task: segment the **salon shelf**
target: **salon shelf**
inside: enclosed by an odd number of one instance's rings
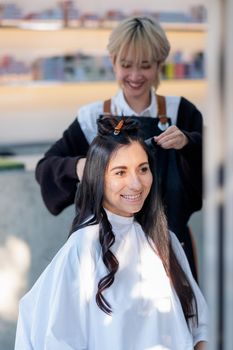
[[[0,54],[9,54],[16,55],[20,58],[31,59],[46,56],[67,53],[72,53],[79,50],[91,54],[106,53],[106,47],[108,40],[110,30],[105,28],[99,28],[95,29],[87,28],[62,28],[58,30],[33,30],[25,29],[0,27]],[[189,25],[185,28],[184,24],[173,24],[168,27],[167,31],[168,39],[170,40],[172,49],[198,50],[202,51],[205,49],[206,33],[205,27]]]
[[[24,169],[25,166],[23,162],[18,160],[13,159],[8,157],[9,158],[4,157],[0,157],[0,172],[3,171],[16,170],[20,169]]]
[[[26,29],[31,30],[56,30],[64,29],[64,23],[62,20],[2,20],[0,28],[3,29],[7,29],[12,28],[22,30]],[[93,30],[98,30],[105,29],[109,31],[117,25],[118,21],[105,20],[103,21],[88,20],[83,24],[78,20],[69,20],[69,26],[65,28],[67,30],[73,29],[76,30],[82,29]],[[204,22],[193,22],[161,22],[161,25],[164,27],[166,31],[174,30],[183,31],[205,31],[207,28],[207,24]]]

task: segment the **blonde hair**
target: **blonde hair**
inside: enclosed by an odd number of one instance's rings
[[[165,32],[159,23],[154,18],[146,16],[134,16],[126,19],[119,23],[112,31],[110,35],[107,47],[109,53],[114,63],[119,60],[124,59],[127,54],[132,53],[132,51],[138,65],[146,57],[151,62],[156,62],[161,67],[168,55],[170,50],[170,45]],[[159,76],[155,82],[156,89],[159,82]]]

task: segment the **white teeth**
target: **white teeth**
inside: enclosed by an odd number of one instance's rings
[[[143,82],[132,82],[128,81],[129,86],[133,88],[138,88],[142,86],[143,84]]]
[[[142,84],[143,83],[129,83],[130,86],[136,88],[140,87]]]
[[[141,196],[141,194],[137,194],[139,195],[123,195],[121,196],[128,200],[136,200],[140,198]]]

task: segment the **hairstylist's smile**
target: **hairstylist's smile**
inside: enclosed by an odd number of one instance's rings
[[[139,82],[127,81],[127,83],[131,88],[136,89],[141,88],[143,86],[144,82]]]

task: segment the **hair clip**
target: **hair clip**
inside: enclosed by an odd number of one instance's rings
[[[170,117],[169,119],[166,115],[160,115],[159,117],[158,128],[163,131],[165,131],[169,126],[169,121]]]
[[[159,120],[161,124],[165,124],[168,123],[168,117],[165,115],[160,115],[159,118]]]
[[[118,123],[114,129],[114,135],[118,135],[119,134],[124,123],[124,119],[121,119]]]

